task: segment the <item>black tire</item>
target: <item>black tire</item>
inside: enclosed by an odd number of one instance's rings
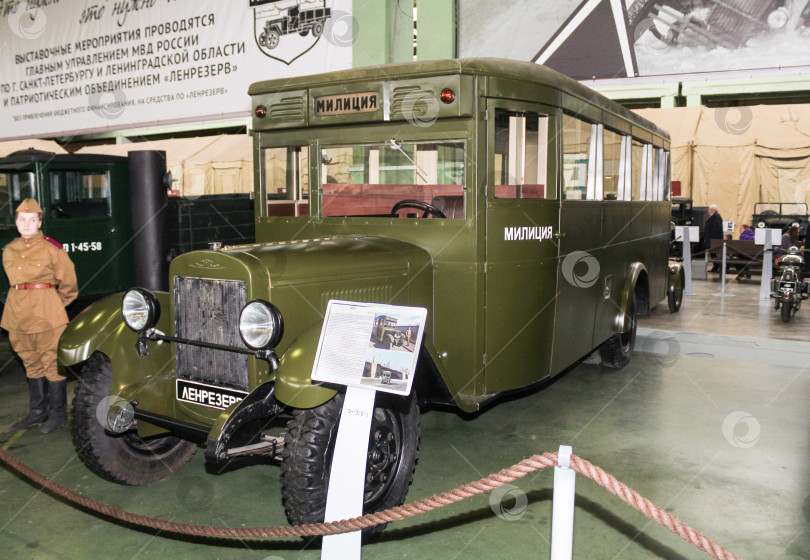
[[[324,28],[324,26],[323,22],[319,21],[316,22],[312,24],[311,30],[313,37],[320,37],[323,32]]]
[[[298,34],[303,37],[307,36],[309,33],[310,29],[308,28],[307,28],[299,31]]]
[[[675,313],[678,312],[681,306],[683,298],[684,280],[683,272],[681,271],[676,282],[674,290],[668,293],[668,306],[671,313]]]
[[[781,318],[783,322],[789,322],[793,313],[793,305],[789,302],[784,302],[781,308]]]
[[[287,426],[282,457],[282,497],[288,519],[292,525],[323,522],[332,456],[344,395],[338,394],[335,398],[316,408],[297,411]],[[420,433],[418,408],[413,397],[406,398],[377,393],[374,416],[372,421],[366,470],[366,481],[363,513],[380,511],[403,504],[411,482],[417,458]],[[383,532],[385,524],[363,530],[363,540],[371,540]]]
[[[629,328],[627,332],[623,333],[617,333],[612,336],[599,347],[599,352],[602,363],[605,367],[613,369],[619,369],[625,366],[631,359],[632,351],[636,336],[637,324],[637,309],[636,296],[634,292],[632,299],[629,317]]]
[[[142,439],[133,431],[117,435],[109,434],[97,418],[97,408],[102,400],[111,395],[112,371],[109,360],[97,352],[85,366],[74,394],[72,436],[78,456],[89,469],[104,479],[124,485],[144,485],[161,480],[176,472],[190,460],[197,448],[195,444],[171,435]]]

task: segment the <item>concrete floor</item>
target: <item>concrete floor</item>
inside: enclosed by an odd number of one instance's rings
[[[663,303],[649,317],[641,318],[635,357],[625,369],[611,372],[593,364],[581,364],[541,391],[497,405],[471,420],[438,410],[423,414],[420,456],[408,501],[439,493],[504,468],[528,456],[569,444],[580,454],[744,559],[810,559],[810,344],[807,340],[810,307],[800,310],[794,321],[785,326],[769,302],[757,302],[758,285],[732,282],[727,288],[735,297],[717,298],[718,281],[695,281],[694,295],[685,298],[681,313],[671,316]],[[271,526],[286,523],[280,503],[279,468],[272,466],[252,466],[217,476],[206,473],[201,451],[179,474],[149,487],[131,488],[104,482],[87,470],[75,456],[67,428],[46,437],[36,431],[0,433],[0,446],[45,475],[74,490],[131,511],[177,521],[217,525]],[[73,559],[98,558],[135,559],[172,558],[285,560],[319,558],[320,550],[300,539],[272,542],[206,541],[156,534],[113,523],[56,500],[2,468],[0,472],[0,558]],[[518,480],[504,497],[484,495],[388,527],[381,539],[363,548],[363,558],[549,558],[552,472],[548,469]],[[647,519],[592,482],[578,476],[574,558],[695,560],[708,556]],[[9,357],[5,340],[0,372],[0,429],[9,425],[25,410],[26,394],[20,366]]]

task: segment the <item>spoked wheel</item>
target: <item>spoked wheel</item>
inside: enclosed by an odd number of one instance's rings
[[[127,485],[145,485],[163,479],[177,471],[187,463],[196,451],[196,444],[170,435],[163,435],[142,440],[134,431],[117,434],[108,433],[98,416],[105,417],[107,411],[97,412],[103,400],[110,396],[112,380],[112,370],[109,360],[101,354],[95,354],[84,368],[81,379],[75,390],[72,437],[78,456],[89,469],[106,480]]]
[[[343,394],[316,408],[298,411],[288,424],[282,458],[282,494],[287,517],[293,525],[320,522],[324,520],[330,469],[337,429],[343,403]],[[413,475],[417,457],[419,440],[419,413],[413,397],[405,398],[378,393],[370,433],[366,469],[363,512],[368,513],[383,510],[403,504]],[[364,539],[376,538],[384,529],[385,524],[363,530]]]
[[[636,336],[637,322],[637,309],[636,296],[634,292],[632,298],[630,311],[627,319],[629,324],[628,329],[625,333],[617,333],[612,336],[599,347],[600,358],[604,366],[613,369],[619,369],[625,366],[630,360]]]

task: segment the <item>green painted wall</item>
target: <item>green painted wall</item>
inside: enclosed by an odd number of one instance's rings
[[[422,0],[417,2],[417,47],[416,51],[418,60],[432,60],[453,58],[457,57],[457,35],[456,0]]]
[[[354,20],[353,67],[359,67],[414,60],[414,26],[413,13],[415,4],[418,12],[417,19],[417,60],[429,60],[455,58],[457,50],[456,0],[353,0],[353,14]]]
[[[353,24],[356,28],[353,32],[354,37],[353,50],[353,67],[360,67],[413,60],[413,0],[353,0]]]

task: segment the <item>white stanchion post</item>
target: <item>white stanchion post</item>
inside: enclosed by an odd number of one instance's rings
[[[372,389],[348,386],[346,392],[336,439],[330,475],[325,513],[325,521],[336,521],[357,517],[362,515],[367,452],[376,391]],[[361,556],[361,531],[323,536],[321,559],[326,560],[359,560]]]
[[[685,278],[684,295],[692,295],[692,280],[691,257],[691,250],[690,227],[683,227],[683,233],[682,250]]]
[[[771,283],[773,268],[773,248],[770,235],[768,235],[765,242],[763,254],[763,262],[759,300],[769,300],[771,291]]]
[[[552,518],[551,560],[572,560],[573,537],[574,507],[576,472],[569,466],[573,447],[566,445],[560,445],[558,452],[558,463],[554,470],[554,480]]]

